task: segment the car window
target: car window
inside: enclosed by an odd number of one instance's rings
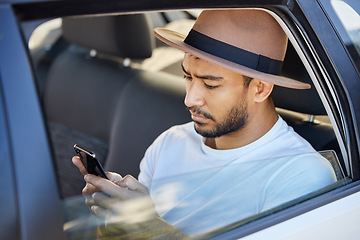
[[[183,174],[171,177],[154,180],[149,188],[158,214],[169,222],[173,222],[176,227],[194,238],[206,239],[278,211],[328,191],[344,184],[344,174],[340,172],[335,152],[327,151],[319,154],[312,154],[280,157],[272,159],[264,159],[252,160],[217,168]],[[83,196],[64,200],[65,220],[64,231],[71,240],[98,234],[95,230],[99,225],[104,234],[109,234],[113,237],[126,237],[135,238],[141,236],[146,238],[157,237],[153,232],[142,232],[141,227],[137,227],[136,223],[146,222],[151,213],[148,209],[149,204],[146,198],[117,202],[108,202],[116,214],[105,222],[94,217],[84,205]],[[337,183],[325,182],[321,188],[313,184],[314,179],[311,173],[305,176],[290,177],[292,170],[288,166],[289,161],[297,162],[297,167],[302,167],[309,159],[326,156],[324,164],[332,163],[338,179]],[[298,184],[298,188],[289,187],[289,181],[293,184]],[[315,175],[322,174],[316,168]],[[308,182],[305,189],[303,183]]]
[[[346,0],[333,0],[329,1],[322,1],[323,6],[325,7],[341,38],[349,52],[358,70],[360,70],[360,22],[360,15],[359,17],[360,6],[358,1]]]
[[[69,239],[92,239],[98,234],[98,223],[102,228],[106,224],[91,214],[81,193],[84,186],[84,178],[70,160],[75,154],[73,145],[78,144],[92,150],[106,170],[117,172],[122,175],[130,174],[137,178],[139,174],[139,165],[148,148],[158,136],[171,127],[189,123],[191,119],[183,103],[185,94],[183,72],[180,65],[184,56],[183,52],[170,47],[155,39],[148,31],[155,25],[177,30],[186,35],[193,25],[198,12],[153,12],[144,14],[57,18],[39,26],[30,37],[29,45],[40,98],[54,156],[54,163],[57,174],[60,194],[63,200],[64,220],[64,230]],[[293,92],[283,93],[283,89],[275,89],[273,97],[280,117],[311,144],[317,152],[311,154],[279,153],[276,158],[252,159],[250,155],[245,162],[235,161],[224,166],[215,164],[212,168],[177,174],[155,179],[151,183],[144,177],[159,215],[193,237],[208,238],[263,217],[331,190],[345,184],[346,176],[340,150],[330,121],[315,90],[315,96],[307,95],[301,100],[296,98],[288,99]],[[111,218],[111,235],[116,237],[147,238],[135,224],[147,220],[147,199],[110,204],[117,214]],[[290,42],[282,74],[306,81],[312,82]],[[287,168],[287,163],[291,161],[294,165],[306,169],[307,159],[317,159],[317,164],[333,170],[318,187],[310,181],[321,174],[315,166],[300,178],[291,177],[292,168]],[[311,108],[320,103],[319,110],[309,112],[287,106],[291,102],[309,101]],[[119,26],[119,36],[106,29],[104,24],[116,22],[113,17],[128,23]],[[86,37],[77,37],[76,25],[90,27]],[[124,49],[112,48],[114,39],[107,39],[109,35],[128,47]],[[287,185],[292,181],[306,186],[295,190]],[[132,41],[122,41],[120,36],[132,37]],[[134,29],[141,29],[145,34],[133,33]]]

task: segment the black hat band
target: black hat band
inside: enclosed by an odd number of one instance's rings
[[[268,57],[261,55],[255,54],[246,50],[242,49],[220,41],[205,35],[193,29],[192,29],[184,41],[186,43],[193,47],[218,57],[238,64],[261,72],[276,75],[280,75],[281,70],[283,61],[272,59]]]

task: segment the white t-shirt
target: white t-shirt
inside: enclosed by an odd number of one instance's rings
[[[263,136],[257,140],[243,147],[227,150],[216,150],[205,145],[205,139],[195,132],[193,123],[173,127],[161,134],[148,149],[140,165],[139,181],[148,187],[160,216],[190,236],[198,235],[227,225],[262,212],[336,182],[336,177],[330,163],[315,151],[310,144],[296,133],[280,117],[272,128]]]

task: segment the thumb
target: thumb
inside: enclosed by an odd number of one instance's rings
[[[124,177],[122,181],[121,181],[119,186],[126,188],[128,188],[130,190],[145,192],[146,192],[147,188],[136,179],[132,176],[130,175],[128,175]]]
[[[120,186],[120,184],[123,179],[123,178],[120,174],[113,172],[106,172],[107,175],[110,181],[114,183],[119,186]]]

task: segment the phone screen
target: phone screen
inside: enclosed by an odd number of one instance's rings
[[[88,173],[95,175],[100,176],[104,178],[108,179],[108,178],[102,166],[98,160],[96,158],[96,154],[91,151],[84,148],[76,144],[74,145],[74,149],[77,154],[80,158],[86,169],[87,169]]]

